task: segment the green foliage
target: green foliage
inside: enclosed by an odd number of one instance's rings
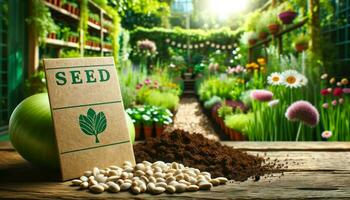
[[[212,97],[208,100],[204,102],[204,108],[209,109],[210,109],[216,104],[222,101],[222,99],[220,97],[214,96]]]
[[[218,111],[218,116],[224,119],[225,119],[226,116],[234,114],[233,113],[233,109],[232,107],[227,105],[224,103],[222,103],[222,106],[218,109],[217,113]]]
[[[67,49],[62,51],[61,50],[59,57],[62,58],[73,58],[80,57],[81,55],[79,50],[75,50],[73,49],[71,50]]]
[[[145,99],[145,103],[147,104],[156,106],[169,109],[174,111],[177,107],[179,102],[179,97],[172,93],[166,92],[162,92],[154,90],[151,90]]]
[[[260,22],[264,24],[270,25],[271,24],[281,24],[281,21],[280,21],[278,16],[279,12],[277,9],[271,9],[267,11],[262,14]]]
[[[226,116],[224,121],[225,125],[231,129],[232,129],[244,134],[247,134],[247,130],[249,126],[254,119],[254,117],[253,113],[249,113],[247,114],[234,114],[228,115]],[[250,140],[249,136],[248,134],[248,137]]]
[[[39,44],[44,44],[48,33],[55,32],[57,29],[57,25],[56,27],[55,23],[51,17],[51,14],[48,7],[46,7],[42,0],[31,0],[32,2],[33,8],[31,12],[31,16],[26,20],[28,23],[34,27],[35,34],[37,34],[39,39]]]
[[[213,43],[222,45],[233,44],[237,42],[238,31],[232,31],[228,29],[218,29],[206,31],[202,30],[189,30],[177,28],[173,29],[155,28],[150,29],[138,27],[130,32],[130,43],[131,47],[136,48],[137,41],[147,39],[154,41],[156,44],[158,53],[157,57],[162,61],[169,61],[172,55],[171,54],[173,47],[169,44],[165,42],[168,38],[169,39],[178,43],[186,44],[189,38],[191,43],[204,43],[208,41]],[[205,48],[199,52],[203,55],[208,55],[209,52],[214,52],[217,50],[214,48]],[[197,51],[194,48],[192,51],[193,52]]]
[[[173,115],[170,111],[170,110],[163,108],[155,106],[145,105],[145,106],[133,108],[126,109],[127,114],[130,116],[134,124],[138,124],[142,123],[147,124],[152,124],[154,123],[162,125],[168,125],[172,123],[173,121],[172,119]]]
[[[82,114],[79,117],[79,124],[82,131],[87,135],[95,136],[95,143],[99,143],[98,135],[102,133],[106,128],[107,126],[107,122],[105,114],[102,112],[97,113],[91,108],[89,108],[86,116]]]
[[[294,40],[294,44],[308,44],[310,40],[310,37],[306,35],[302,34],[298,35]]]
[[[233,78],[228,78],[224,80],[220,80],[219,78],[209,78],[209,79],[203,82],[200,87],[198,92],[200,100],[202,101],[206,101],[210,99],[214,96],[217,96],[223,99],[228,99],[237,100],[241,94],[243,90],[243,85],[238,82],[237,79]]]
[[[47,92],[47,91],[45,75],[44,69],[43,71],[42,69],[37,71],[32,75],[25,81],[25,94],[26,96],[30,96],[39,93],[43,93]]]
[[[246,31],[252,31],[252,32],[256,31],[256,27],[260,21],[261,17],[261,15],[262,15],[260,11],[256,10],[256,11],[249,13],[246,17],[245,23],[244,26]]]

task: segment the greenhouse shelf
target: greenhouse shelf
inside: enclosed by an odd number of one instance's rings
[[[48,38],[46,40],[47,45],[48,44],[60,46],[70,47],[75,48],[79,48],[79,44],[78,43],[68,42],[60,40]]]
[[[50,3],[44,1],[44,4],[53,10],[55,10],[55,11],[67,16],[68,16],[77,20],[80,20],[80,17],[71,13],[64,9],[56,6]]]

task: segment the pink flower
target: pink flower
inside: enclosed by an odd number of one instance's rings
[[[350,94],[350,88],[343,88],[343,93],[348,94]]]
[[[345,99],[341,98],[338,100],[339,104],[343,104],[344,102],[344,100]]]
[[[286,112],[285,115],[288,120],[293,121],[300,121],[307,125],[311,126],[315,126],[318,124],[319,120],[319,113],[317,109],[310,103],[306,101],[302,100],[295,102],[288,107]]]
[[[343,90],[340,88],[335,88],[333,92],[333,95],[336,96],[341,96],[343,94]]]
[[[328,89],[322,89],[321,92],[322,95],[325,96],[329,94],[329,93]]]
[[[332,136],[332,132],[330,131],[323,131],[321,135],[323,139],[324,138],[327,139],[331,137]]]
[[[151,80],[149,79],[147,79],[143,82],[147,85],[151,84]]]
[[[336,106],[337,104],[337,100],[333,100],[332,103],[333,106]]]
[[[255,100],[264,102],[269,101],[271,101],[273,96],[273,93],[271,91],[265,90],[253,90],[250,95],[251,98]]]
[[[324,103],[323,105],[322,103],[322,107],[326,109],[330,106],[329,105],[328,103]]]

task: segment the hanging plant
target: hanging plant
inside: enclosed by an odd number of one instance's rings
[[[310,38],[308,36],[304,35],[299,35],[294,41],[294,47],[296,51],[300,53],[308,49],[309,45],[309,42]]]
[[[48,8],[45,5],[42,0],[31,0],[32,2],[33,8],[30,17],[26,19],[27,23],[32,26],[35,33],[38,36],[39,44],[44,44],[48,34],[52,32],[57,32],[58,28],[55,24],[54,20],[52,18]]]
[[[278,16],[279,16],[279,18],[282,22],[284,24],[289,24],[293,23],[294,19],[296,18],[297,14],[294,10],[292,6],[289,2],[283,2],[279,7],[280,12]]]

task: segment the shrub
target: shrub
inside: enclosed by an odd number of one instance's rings
[[[214,96],[209,100],[208,100],[204,103],[204,107],[207,109],[211,109],[214,105],[221,102],[221,98],[216,96]]]
[[[175,95],[172,93],[165,92],[161,92],[156,90],[150,90],[149,94],[148,95],[145,99],[145,103],[151,105],[169,109],[169,110],[175,111],[179,102],[179,97]]]
[[[254,115],[251,113],[247,113],[249,114],[240,114],[228,115],[226,116],[224,121],[226,126],[242,133],[246,133],[246,130],[249,124],[254,120]]]

